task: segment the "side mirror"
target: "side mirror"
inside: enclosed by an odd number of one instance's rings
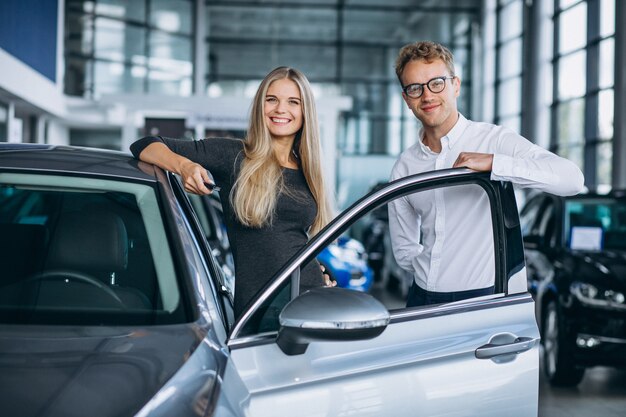
[[[311,342],[316,341],[351,341],[371,339],[381,334],[389,322],[390,316],[385,306],[368,294],[342,288],[323,288],[319,287],[305,292],[287,304],[279,316],[280,328],[277,339],[277,344],[286,355],[295,355],[304,353]]]

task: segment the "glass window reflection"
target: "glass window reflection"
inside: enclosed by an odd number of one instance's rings
[[[95,14],[102,15],[123,19],[129,19],[142,22],[145,22],[145,1],[119,0],[97,0],[95,3]]]
[[[565,11],[560,15],[559,24],[559,52],[562,54],[584,47],[586,43],[587,33],[587,25],[586,21],[587,17],[587,6],[586,2],[583,2]]]
[[[602,88],[612,87],[614,83],[614,69],[615,47],[615,43],[613,37],[600,42],[600,47],[599,76],[599,87]]]
[[[144,89],[145,68],[137,66],[127,66],[121,63],[111,62],[102,62],[96,61],[94,64],[94,74],[96,82],[93,84],[94,96],[98,97],[104,94],[109,94],[122,92],[135,93],[141,93]]]
[[[522,38],[520,37],[501,45],[498,67],[498,74],[499,78],[507,78],[513,76],[520,75],[522,71],[522,66],[521,62],[522,56]]]
[[[105,18],[97,18],[95,22],[95,57],[118,61],[130,61],[133,57],[144,55],[145,47],[145,29],[127,25],[123,22]]]
[[[498,89],[498,114],[502,116],[517,114],[521,113],[521,78],[517,77],[501,83]]]
[[[150,23],[157,28],[167,31],[188,34],[192,34],[192,14],[193,2],[186,0],[151,0],[150,5]]]
[[[582,144],[584,141],[584,99],[581,98],[560,104],[558,108],[558,134],[559,150],[563,146],[568,147],[574,144]]]
[[[582,50],[571,55],[564,57],[559,61],[558,74],[558,98],[562,100],[574,97],[579,97],[584,95],[586,90],[586,60],[586,50]]]
[[[598,131],[601,138],[606,139],[612,139],[614,131],[613,129],[614,123],[614,94],[613,90],[605,90],[599,92],[598,124]]]
[[[604,37],[612,35],[615,33],[615,2],[620,0],[601,0],[600,7],[600,19],[601,17],[600,26],[600,36]]]
[[[558,154],[570,160],[575,163],[578,167],[583,168],[584,150],[584,145],[576,145],[572,146],[563,148],[559,146]]]
[[[564,9],[578,2],[580,2],[580,0],[559,0],[559,8]]]
[[[501,41],[510,39],[521,35],[523,31],[522,21],[523,17],[523,1],[513,1],[502,8],[499,23],[498,37]]]
[[[599,144],[597,148],[596,164],[597,168],[597,184],[604,184],[608,185],[612,184],[612,168],[613,146],[612,142],[608,141]]]

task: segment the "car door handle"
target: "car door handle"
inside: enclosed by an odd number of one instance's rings
[[[503,355],[518,354],[530,350],[538,342],[539,338],[521,337],[516,337],[509,333],[496,335],[492,338],[489,343],[479,347],[474,351],[477,359],[490,359],[497,356]],[[511,342],[510,340],[512,336],[513,340]]]

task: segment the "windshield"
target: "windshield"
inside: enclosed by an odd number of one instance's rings
[[[0,173],[0,323],[113,325],[174,323],[184,320],[184,310],[169,247],[154,188],[146,185],[118,181],[62,176],[9,173]]]
[[[603,198],[572,200],[566,202],[565,228],[567,241],[570,248],[580,250],[626,249],[626,199],[608,198]]]

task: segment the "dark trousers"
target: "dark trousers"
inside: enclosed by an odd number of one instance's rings
[[[419,287],[414,281],[408,293],[407,303],[406,307],[411,307],[443,303],[458,301],[470,298],[493,294],[495,289],[494,285],[487,288],[454,292],[434,292],[425,290]]]

